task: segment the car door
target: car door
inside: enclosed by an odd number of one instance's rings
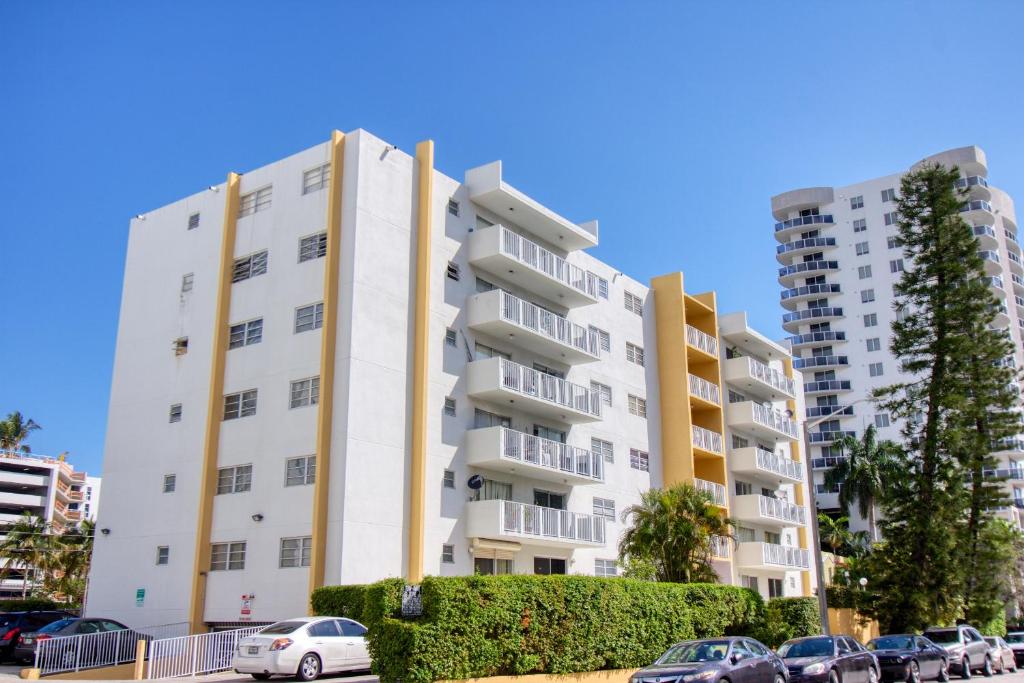
[[[866,683],[867,679],[867,672],[857,654],[850,645],[849,641],[844,636],[836,636],[835,641],[837,663],[840,673],[841,680],[845,683]]]
[[[314,623],[310,626],[308,632],[315,647],[322,659],[324,672],[341,670],[345,667],[346,647],[335,620],[326,619]]]
[[[756,674],[756,659],[753,652],[748,649],[743,640],[737,639],[732,642],[731,649],[728,655],[728,661],[731,667],[730,678],[734,683],[759,683]]]
[[[768,649],[755,640],[743,640],[744,644],[748,650],[752,653],[755,661],[755,680],[759,683],[774,683],[774,679],[776,672],[774,661]]]
[[[356,622],[346,619],[338,619],[337,624],[342,633],[342,639],[346,645],[346,659],[345,664],[346,668],[355,669],[368,668],[371,664],[365,636],[367,629]]]
[[[938,677],[942,667],[942,660],[941,655],[937,648],[929,641],[921,636],[914,639],[914,648],[920,669],[920,674],[922,679],[930,679]]]
[[[869,651],[858,641],[855,638],[847,637],[851,650],[858,661],[863,673],[864,681],[870,680],[870,672],[875,671],[876,675],[881,674],[874,655]]]
[[[971,628],[964,628],[963,633],[969,658],[972,667],[982,667],[989,649],[988,643],[984,639],[979,632]]]

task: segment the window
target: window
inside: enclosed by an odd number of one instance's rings
[[[176,489],[176,474],[165,474],[163,480],[162,493],[173,493]]]
[[[188,351],[188,336],[177,338],[172,344],[172,347],[176,356],[185,355]]]
[[[443,412],[445,416],[455,417],[457,413],[456,406],[456,400],[451,397],[446,397],[444,401],[444,405]]]
[[[646,400],[642,398],[632,395],[628,395],[628,407],[631,414],[646,418],[647,416],[647,409]]]
[[[475,345],[475,359],[499,357],[507,360],[511,360],[511,355],[507,353],[486,345],[477,342]]]
[[[883,362],[877,362],[869,364],[869,376],[874,377],[881,376],[883,373]]]
[[[290,458],[286,459],[286,473],[285,486],[293,486],[310,485],[315,483],[316,461],[316,455],[309,455]]]
[[[254,389],[224,396],[224,420],[236,419],[242,417],[252,416],[256,414],[257,400],[257,390]]]
[[[448,213],[454,216],[458,217],[460,214],[460,207],[459,202],[455,200],[450,198],[448,201],[447,208]]]
[[[266,273],[268,265],[268,250],[264,250],[234,260],[233,269],[232,282],[235,283]]]
[[[857,219],[853,221],[853,229],[855,233],[863,232],[866,231],[866,219]]]
[[[860,242],[855,245],[855,250],[857,255],[865,255],[869,253],[869,246],[868,242]]]
[[[905,270],[904,265],[904,259],[896,259],[894,260],[890,260],[890,267],[891,273],[903,272]]]
[[[617,564],[616,560],[608,559],[595,559],[595,576],[600,577],[617,577]]]
[[[474,415],[474,428],[479,429],[497,426],[511,428],[511,420],[509,417],[495,414],[476,407]]]
[[[182,294],[192,291],[194,282],[194,273],[189,273],[182,276],[181,286],[181,290],[180,290]]]
[[[296,308],[295,319],[294,332],[297,333],[319,329],[323,326],[323,302]]]
[[[874,423],[876,428],[882,428],[890,426],[890,417],[888,413],[883,413],[874,415]]]
[[[858,275],[859,279],[866,279],[872,277],[872,269],[871,265],[858,266]]]
[[[481,278],[477,277],[475,280],[475,289],[477,293],[484,293],[496,289],[495,285]]]
[[[194,213],[189,216],[188,220],[187,229],[192,230],[198,228],[200,224],[200,213]]]
[[[534,557],[534,574],[541,575],[562,575],[566,574],[566,560],[563,558],[556,558]]]
[[[169,415],[169,422],[172,423],[180,422],[182,419],[182,404],[174,404],[170,406]]]
[[[732,448],[745,448],[749,446],[749,440],[736,434],[732,434]],[[732,402],[730,399],[730,403]]]
[[[769,597],[772,598],[778,598],[783,597],[783,580],[776,578],[767,578],[768,585]]]
[[[312,548],[312,537],[297,537],[295,538],[282,538],[280,546],[279,563],[279,568],[304,567],[309,567]]]
[[[243,465],[228,467],[218,469],[217,489],[216,494],[218,495],[247,492],[251,490],[252,469],[252,465]]]
[[[256,319],[254,320],[245,322],[234,325],[230,327],[229,341],[229,349],[233,349],[245,346],[259,343],[262,339],[263,319]]]
[[[875,294],[873,289],[866,289],[861,291],[861,299],[862,303],[874,302],[875,298]]]
[[[897,212],[889,212],[884,214],[884,224],[887,226],[894,225],[898,225],[899,219]]]
[[[895,189],[889,188],[881,191],[881,198],[883,202],[891,202],[896,201]]]
[[[736,495],[749,495],[753,493],[753,488],[751,484],[747,482],[739,481],[735,481],[735,491]]]
[[[442,545],[441,562],[445,564],[454,564],[454,545],[445,544]]]
[[[864,325],[866,327],[873,327],[878,325],[877,314],[873,313],[869,314],[865,314],[863,317]]]
[[[290,389],[290,399],[289,408],[295,408],[316,405],[319,403],[319,397],[320,381],[319,377],[313,377],[291,382]]]
[[[455,473],[450,470],[444,470],[443,477],[443,488],[450,489],[455,489]]]
[[[609,283],[607,279],[600,277],[596,277],[597,285],[597,290],[599,298],[607,300],[609,299]]]
[[[851,197],[850,202],[850,206],[851,210],[863,208],[864,204],[863,197],[864,196],[860,195],[859,196]]]
[[[605,462],[614,462],[614,453],[613,444],[608,441],[592,437],[591,444],[591,451],[595,454],[602,456]]]
[[[169,565],[169,546],[158,546],[157,550],[156,565]]]
[[[299,242],[298,262],[301,263],[307,261],[325,257],[327,246],[327,232],[323,232],[301,238]]]
[[[460,281],[460,268],[458,264],[450,260],[447,265],[446,275],[450,279],[454,281]]]
[[[612,499],[593,497],[593,515],[614,521],[615,517],[615,501]]]
[[[596,381],[591,381],[591,390],[597,392],[602,403],[610,407],[612,406],[612,390],[610,386]]]
[[[643,348],[628,342],[626,344],[626,356],[627,362],[630,362],[640,366],[644,366],[644,353]]]
[[[227,570],[243,570],[245,566],[246,542],[232,542],[230,543],[222,543],[212,544],[211,549],[211,560],[210,571]]]
[[[330,179],[330,175],[331,167],[329,162],[315,168],[308,170],[303,173],[303,184],[302,193],[303,195],[311,193],[327,187]]]
[[[272,200],[272,186],[268,186],[255,191],[241,196],[239,203],[239,217],[247,216],[270,208]]]
[[[593,326],[589,326],[589,331],[597,338],[600,350],[603,351],[610,351],[610,336],[608,332]]]
[[[897,237],[891,236],[887,238],[887,245],[888,249],[894,249],[902,247],[902,241]]]
[[[455,330],[451,329],[447,329],[445,335],[445,345],[449,347],[456,348],[457,346],[457,334]]]
[[[643,303],[641,298],[627,291],[628,292],[624,292],[624,303],[625,309],[634,313],[637,315],[642,317],[643,307]]]
[[[880,351],[880,338],[870,338],[866,340],[867,352]]]
[[[638,450],[640,449],[630,448],[630,468],[642,471],[649,471],[649,454],[646,452]]]

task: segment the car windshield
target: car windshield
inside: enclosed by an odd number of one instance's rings
[[[55,633],[72,624],[75,623],[76,619],[59,619],[61,620],[54,621],[39,629],[38,632],[43,633]]]
[[[803,640],[789,641],[783,644],[779,649],[778,654],[782,657],[786,658],[832,656],[834,651],[833,640],[830,638],[812,638]]]
[[[1000,645],[995,637],[985,637],[985,640],[990,646],[997,647]]]
[[[681,643],[670,648],[656,663],[661,664],[674,664],[703,662],[724,660],[729,648],[729,641],[696,641]]]
[[[306,622],[292,621],[285,621],[273,624],[260,631],[260,634],[273,635],[282,635],[292,633],[306,624]]]
[[[1005,640],[1009,643],[1024,643],[1024,633],[1012,633],[1007,635]]]
[[[906,636],[889,636],[873,639],[867,645],[868,650],[896,649],[913,649],[913,638]]]
[[[942,630],[927,631],[925,634],[932,642],[946,644],[959,642],[959,635],[957,629],[942,629]]]

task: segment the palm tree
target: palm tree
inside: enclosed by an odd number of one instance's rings
[[[712,564],[712,538],[717,537],[733,538],[732,521],[723,515],[710,493],[697,490],[688,482],[665,489],[651,489],[641,494],[641,502],[626,509],[622,516],[623,523],[630,525],[624,533],[619,545],[620,558],[626,563],[639,560],[653,564],[657,581],[671,582],[718,582],[718,577]]]
[[[30,446],[25,441],[32,432],[41,429],[40,425],[31,419],[26,419],[18,410],[8,414],[7,418],[0,421],[0,450],[31,452]]]
[[[850,542],[851,535],[848,529],[849,518],[845,516],[834,518],[823,513],[818,513],[819,533],[819,542],[829,546],[833,554],[842,555]]]
[[[70,528],[54,538],[53,546],[46,563],[46,572],[45,587],[52,595],[63,596],[66,603],[73,604],[80,604],[84,596],[85,585],[90,565],[95,527],[92,521],[86,520],[78,526]]]
[[[48,532],[48,524],[41,518],[26,511],[18,521],[11,524],[4,530],[5,536],[0,542],[0,558],[4,563],[1,571],[5,575],[12,570],[20,570],[22,577],[22,599],[28,596],[29,575],[35,576],[40,567],[44,569],[49,562],[50,536]]]
[[[834,443],[846,457],[839,459],[836,465],[825,474],[825,487],[839,487],[838,503],[841,507],[848,510],[856,502],[859,513],[868,520],[871,541],[875,540],[876,529],[875,518],[875,503],[890,486],[890,478],[896,471],[896,458],[900,447],[888,440],[878,441],[876,429],[873,425],[867,427],[861,440],[846,434]]]

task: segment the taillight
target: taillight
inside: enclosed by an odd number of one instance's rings
[[[46,634],[41,634],[37,636],[36,637],[36,642],[40,641],[47,640],[51,639],[51,636]]]
[[[271,651],[276,651],[283,650],[290,646],[294,642],[288,638],[280,638],[274,640],[271,645],[269,649]]]
[[[3,641],[9,641],[14,639],[19,636],[19,629],[15,628],[5,633],[2,638]]]

